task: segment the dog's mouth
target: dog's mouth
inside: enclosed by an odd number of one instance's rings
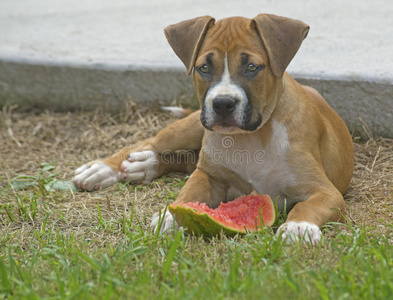
[[[209,130],[216,131],[225,134],[234,134],[239,133],[252,132],[259,129],[262,123],[262,115],[258,112],[254,117],[251,110],[243,114],[239,121],[233,114],[223,117],[213,113],[208,114],[204,105],[201,113],[201,122],[204,127]]]
[[[216,125],[211,128],[211,130],[219,132],[223,134],[234,134],[243,132],[244,131],[237,126],[233,126],[225,124],[220,124],[222,125]]]

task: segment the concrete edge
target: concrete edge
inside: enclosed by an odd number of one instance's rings
[[[179,64],[175,66],[171,63],[162,63],[158,64],[155,62],[150,63],[144,62],[139,64],[134,62],[132,64],[118,63],[94,62],[80,61],[73,59],[72,60],[46,59],[38,58],[40,59],[15,57],[0,54],[0,62],[12,64],[19,64],[35,66],[57,67],[62,68],[66,67],[78,69],[100,70],[121,72],[128,71],[141,71],[164,72],[181,72],[186,73],[184,66],[179,62]],[[393,85],[393,77],[367,76],[360,74],[334,74],[324,73],[323,75],[311,72],[309,73],[302,73],[290,71],[288,72],[295,78],[301,78],[313,80],[317,79],[322,80],[348,81],[367,82],[372,82],[376,83],[389,84]]]
[[[16,104],[23,110],[46,108],[55,111],[93,110],[99,107],[106,109],[112,112],[119,111],[126,100],[132,98],[135,102],[152,107],[160,105],[167,105],[180,98],[195,100],[191,78],[187,77],[185,71],[166,68],[155,70],[135,67],[129,68],[114,68],[95,66],[95,67],[79,65],[31,64],[0,60],[0,106]]]
[[[190,107],[198,107],[191,77],[187,77],[184,68],[162,65],[153,67],[146,65],[114,65],[79,63],[24,60],[8,59],[0,59],[0,106],[17,104],[22,111],[34,109],[46,109],[58,111],[92,110],[100,108],[114,112],[120,111],[124,106],[125,101],[131,98],[137,103],[153,107],[170,104],[177,100]],[[392,124],[393,116],[393,80],[387,78],[382,81],[372,78],[357,78],[345,76],[314,76],[310,74],[290,74],[302,84],[309,85],[317,89],[344,120],[352,133],[356,136],[368,138],[364,126],[374,138],[381,137],[393,138],[393,128]]]

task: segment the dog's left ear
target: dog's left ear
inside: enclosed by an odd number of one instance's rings
[[[190,75],[192,71],[201,45],[203,41],[207,31],[214,23],[215,19],[209,16],[204,16],[181,22],[177,24],[171,25],[165,28],[164,31],[167,39],[172,48],[176,54],[183,62],[187,69],[188,75]]]
[[[281,78],[290,62],[298,50],[302,42],[308,34],[309,29],[308,25],[300,21],[288,18],[267,14],[260,14],[252,20],[261,39],[266,49],[272,71],[275,76]]]

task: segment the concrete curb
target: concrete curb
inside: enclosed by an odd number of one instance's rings
[[[318,90],[328,102],[343,119],[346,123],[353,136],[359,136],[365,139],[372,137],[374,138],[383,137],[393,138],[393,102],[392,98],[393,92],[393,85],[389,84],[369,81],[361,81],[330,79],[313,79],[294,76],[300,83],[311,86]]]
[[[184,72],[171,68],[150,69],[137,67],[107,66],[89,66],[66,64],[41,64],[34,62],[16,62],[0,60],[0,106],[16,104],[24,111],[32,109],[48,109],[57,111],[93,110],[99,107],[115,113],[123,108],[124,102],[131,98],[136,102],[151,107],[169,104],[178,98],[187,98],[192,99],[194,94],[191,81]]]
[[[131,98],[137,103],[153,107],[170,104],[175,100],[179,100],[186,105],[197,108],[197,102],[191,79],[182,68],[166,67],[154,68],[135,66],[98,65],[94,66],[89,65],[41,63],[32,61],[20,61],[0,60],[0,106],[16,104],[25,111],[33,109],[45,109],[60,111],[92,110],[100,108],[113,112],[121,111],[126,100]],[[382,136],[393,138],[393,128],[392,124],[393,116],[393,84],[389,82],[366,81],[341,78],[314,78],[300,74],[292,74],[300,83],[312,86],[318,90],[345,121],[353,134],[365,138],[370,134],[375,138]]]

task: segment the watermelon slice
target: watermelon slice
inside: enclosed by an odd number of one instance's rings
[[[238,234],[244,234],[248,231],[254,232],[259,230],[264,226],[271,226],[274,224],[276,217],[275,207],[271,199],[268,195],[260,195],[253,193],[247,196],[242,196],[232,201],[226,203],[222,203],[216,209],[212,209],[204,203],[193,202],[181,203],[174,203],[169,206],[169,210],[175,218],[178,224],[186,228],[187,231],[197,235],[212,236],[218,235],[222,232],[230,236]]]

